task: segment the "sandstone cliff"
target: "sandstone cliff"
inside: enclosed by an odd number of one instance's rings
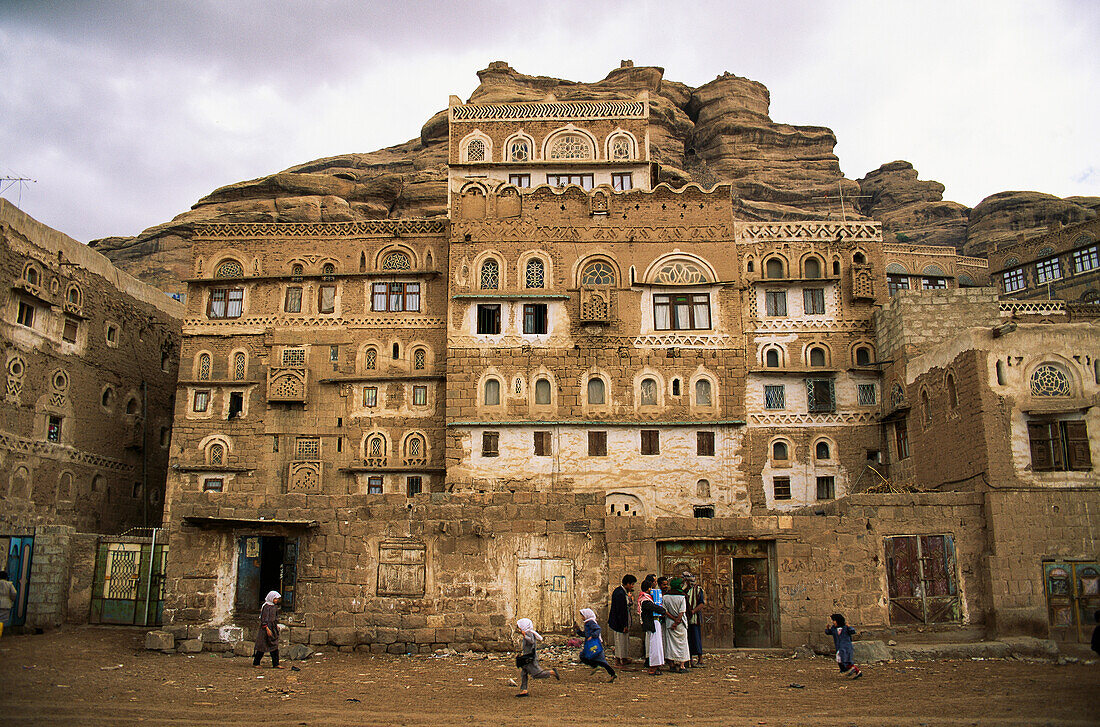
[[[844,178],[834,151],[836,139],[830,128],[776,123],[769,117],[770,95],[765,85],[727,73],[697,88],[665,79],[661,67],[635,67],[628,61],[595,84],[522,74],[500,61],[477,73],[481,82],[468,101],[478,103],[536,100],[586,100],[635,97],[639,91],[648,90],[651,104],[651,150],[664,182],[732,183],[738,198],[736,215],[748,219],[789,220],[827,216],[870,217],[883,221],[887,238],[956,247],[968,254],[983,254],[991,241],[1014,238],[1018,231],[1040,230],[1053,220],[1070,222],[1096,215],[1100,199],[1062,199],[1036,193],[1003,193],[989,198],[972,211],[960,204],[942,200],[943,184],[920,180],[909,162],[889,162],[858,181]],[[312,161],[272,175],[219,188],[197,202],[192,209],[133,238],[107,238],[91,243],[129,273],[171,292],[179,291],[187,274],[192,224],[205,221],[336,221],[393,217],[428,217],[446,214],[447,111],[440,111],[424,124],[417,139],[372,153],[348,154]]]

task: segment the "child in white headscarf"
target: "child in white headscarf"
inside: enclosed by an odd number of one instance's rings
[[[253,667],[259,667],[264,653],[270,651],[273,668],[282,668],[279,664],[279,650],[278,605],[281,600],[281,594],[273,590],[267,594],[260,616],[260,623],[255,643],[255,649],[253,657]]]
[[[601,634],[601,628],[598,624],[594,610],[587,608],[582,608],[579,612],[584,620],[583,627],[574,626],[575,634],[583,636],[585,640],[583,644],[580,656],[580,661],[594,669],[603,667],[610,676],[609,682],[615,681],[617,675],[615,671],[606,661]]]
[[[552,676],[560,681],[560,677],[556,669],[546,670],[542,669],[538,662],[536,651],[536,644],[544,638],[535,630],[532,621],[527,618],[522,618],[517,621],[517,629],[522,637],[522,645],[520,653],[516,658],[516,665],[521,671],[521,691],[515,696],[520,697],[528,697],[528,676],[538,679],[543,679]]]

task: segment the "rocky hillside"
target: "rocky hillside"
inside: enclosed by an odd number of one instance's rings
[[[845,179],[834,151],[836,137],[827,127],[787,125],[769,118],[770,93],[763,84],[727,73],[698,88],[665,79],[663,69],[624,64],[598,83],[582,83],[521,74],[501,61],[477,73],[481,82],[468,101],[480,103],[555,99],[561,101],[635,97],[640,90],[649,91],[651,107],[651,153],[660,166],[660,179],[673,184],[730,182],[739,196],[738,217],[765,220],[795,220],[842,214],[850,218],[870,217],[882,221],[887,238],[955,247],[968,254],[983,255],[990,243],[1045,229],[1053,220],[1068,223],[1096,216],[1100,198],[1059,198],[1032,192],[1004,192],[986,199],[973,210],[941,198],[945,187],[937,182],[919,180],[911,164],[901,161],[888,163],[859,180]],[[187,271],[192,224],[207,221],[338,221],[395,217],[428,217],[446,214],[447,111],[440,111],[423,125],[419,137],[397,146],[365,154],[348,154],[309,162],[272,175],[223,187],[200,199],[192,209],[133,238],[107,238],[90,243],[130,273],[171,292],[179,291]]]

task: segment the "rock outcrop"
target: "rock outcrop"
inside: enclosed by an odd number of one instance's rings
[[[499,60],[477,74],[481,83],[468,100],[473,103],[631,98],[646,90],[650,100],[652,157],[659,165],[659,179],[672,184],[729,182],[737,193],[738,217],[763,220],[792,220],[844,215],[849,219],[867,216],[883,221],[886,239],[953,246],[969,254],[982,255],[992,241],[1014,238],[1018,231],[1041,230],[1054,219],[1067,223],[1096,214],[1098,199],[1061,199],[1036,193],[1003,193],[989,198],[973,210],[942,198],[943,184],[919,180],[911,164],[901,161],[886,164],[857,181],[844,178],[834,151],[836,137],[827,127],[778,124],[769,117],[770,93],[762,83],[727,73],[697,88],[665,79],[662,67],[636,67],[628,60],[597,83],[585,83],[521,74]],[[107,238],[90,243],[131,274],[170,292],[180,292],[188,272],[193,224],[208,221],[332,221],[403,217],[432,217],[446,214],[447,113],[444,109],[427,121],[416,139],[375,152],[337,156],[308,162],[271,175],[218,188],[168,223],[152,227],[133,238]]]

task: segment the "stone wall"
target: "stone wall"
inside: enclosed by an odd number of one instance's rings
[[[874,315],[876,338],[879,343],[879,355],[884,359],[913,355],[945,342],[959,332],[972,327],[992,327],[1002,324],[996,290],[989,288],[930,291],[900,291]]]

